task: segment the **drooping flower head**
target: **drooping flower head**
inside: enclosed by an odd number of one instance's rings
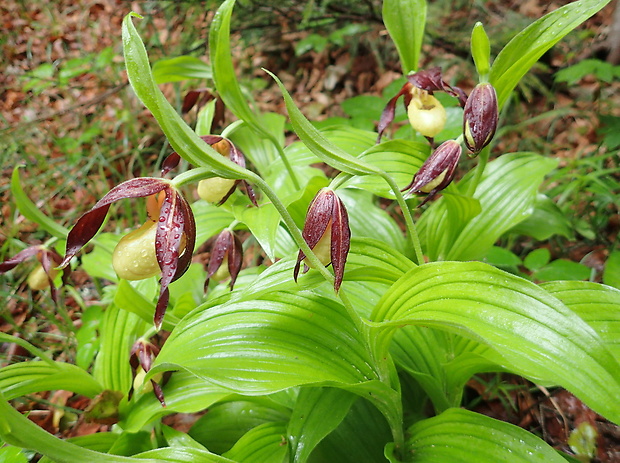
[[[155,326],[160,329],[169,299],[168,285],[182,276],[189,267],[195,244],[196,226],[191,208],[183,196],[167,179],[144,177],[125,181],[111,190],[77,221],[67,237],[66,255],[59,266],[66,267],[70,261],[99,230],[112,203],[125,198],[147,197],[163,192],[163,196],[155,224],[147,223],[145,229],[139,230],[136,240],[127,240],[139,245],[134,253],[125,254],[129,257],[127,264],[134,266],[138,277],[140,274],[142,265],[154,265],[143,252],[147,253],[154,246],[155,255],[161,278],[160,283],[161,287],[154,317]],[[123,262],[118,262],[117,268],[123,267]],[[121,258],[125,253],[118,253]],[[181,246],[185,240],[185,247]]]
[[[409,119],[412,127],[426,137],[431,139],[443,129],[446,121],[445,110],[441,104],[433,95],[437,91],[444,92],[458,99],[460,106],[464,108],[467,98],[465,92],[457,87],[451,86],[442,79],[441,68],[436,67],[431,69],[417,72],[407,76],[407,81],[400,90],[388,103],[382,113],[378,126],[378,135],[377,144],[381,139],[382,135],[394,118],[397,100],[403,96]]]
[[[220,205],[224,203],[233,193],[237,185],[241,184],[244,188],[249,198],[253,205],[257,206],[256,196],[251,186],[245,180],[224,178],[220,177],[212,177],[199,182],[197,190],[198,194],[203,200]],[[216,151],[231,161],[244,168],[246,165],[245,158],[242,152],[229,140],[220,136],[209,135],[200,137]]]
[[[447,187],[453,179],[462,150],[460,144],[454,140],[448,140],[440,145],[429,157],[423,164],[413,178],[412,182],[402,190],[410,194],[427,195],[419,206],[423,205],[440,191]]]
[[[143,338],[139,338],[133,345],[130,355],[130,364],[136,373],[132,387],[129,393],[129,400],[133,392],[143,387],[143,381],[146,374],[151,368],[154,361],[160,350],[157,346]],[[163,407],[166,407],[163,391],[161,387],[155,378],[151,378],[150,382],[153,392]]]
[[[351,234],[348,219],[348,214],[344,205],[332,189],[322,188],[317,194],[309,206],[302,234],[304,239],[323,265],[327,266],[331,263],[333,267],[335,276],[334,289],[338,291],[343,279],[345,265],[350,246],[350,238]],[[308,262],[304,253],[300,249],[294,271],[294,278],[296,282],[300,269],[301,261],[305,264],[304,272],[307,271]]]
[[[207,268],[207,278],[205,282],[205,289],[207,288],[211,277],[218,282],[230,276],[230,289],[232,290],[243,263],[243,252],[242,243],[233,231],[225,228],[217,237],[212,246],[210,259]]]
[[[51,296],[56,305],[58,302],[58,290],[53,281],[58,272],[55,268],[62,262],[62,257],[53,249],[48,248],[43,245],[35,245],[27,248],[19,252],[14,256],[0,263],[0,273],[4,273],[11,270],[21,263],[34,258],[38,261],[38,265],[32,270],[28,277],[27,282],[28,286],[33,290],[42,290],[48,287],[51,289]],[[63,281],[65,283],[70,273],[70,268],[63,269]]]

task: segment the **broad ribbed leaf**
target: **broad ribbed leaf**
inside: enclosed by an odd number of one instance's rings
[[[382,14],[384,23],[398,51],[404,75],[417,70],[424,34],[426,19],[427,4],[426,0],[384,0],[383,5]]]
[[[295,463],[301,463],[306,461],[318,443],[342,422],[357,397],[349,392],[333,388],[317,388],[307,387],[301,389],[299,396],[288,425],[287,434],[292,456],[291,460]]]
[[[65,239],[69,232],[69,230],[55,222],[44,214],[29,198],[22,188],[19,173],[19,169],[24,165],[18,165],[13,170],[11,178],[11,193],[19,210],[25,217],[34,222],[49,233],[59,239]]]
[[[121,280],[117,288],[114,298],[114,302],[116,306],[126,311],[133,313],[137,315],[146,322],[152,322],[153,316],[155,312],[155,301],[148,299],[126,280]],[[178,317],[174,316],[171,311],[167,311],[163,320],[162,328],[166,330],[171,330],[178,321]]]
[[[620,290],[606,286],[590,282],[566,281],[556,281],[542,284],[541,287],[559,299],[567,306],[589,324],[599,335],[616,360],[620,362]]]
[[[278,151],[272,142],[263,138],[257,137],[255,132],[249,125],[243,124],[238,127],[229,135],[229,139],[238,147],[261,175],[264,179],[271,170],[272,165],[280,159]],[[266,113],[258,116],[261,126],[268,130],[277,141],[280,146],[284,146],[285,142],[284,138],[286,118],[283,115],[275,113]]]
[[[620,399],[620,366],[607,349],[598,334],[586,323],[557,299],[533,283],[479,262],[438,262],[414,268],[394,284],[377,306],[371,319],[389,328],[409,324],[430,326],[454,332],[489,345],[504,358],[503,367],[522,375],[542,379],[547,382],[560,385],[572,392],[594,410],[613,421],[620,421],[620,413],[617,404]],[[377,342],[385,344],[384,337],[388,332],[377,338]]]
[[[450,185],[441,199],[435,202],[422,216],[418,223],[418,230],[424,245],[424,250],[431,260],[441,260],[446,250],[450,248],[452,244],[466,225],[481,212],[481,207],[478,199],[459,194],[457,185]]]
[[[136,463],[140,463],[144,461],[155,461],[159,463],[169,462],[172,463],[185,463],[189,462],[196,463],[238,463],[230,459],[208,452],[208,451],[195,448],[186,448],[170,447],[151,450],[135,455],[135,458],[128,460]],[[119,460],[120,463],[126,460]]]
[[[359,398],[353,405],[345,418],[338,427],[321,441],[312,454],[309,461],[320,463],[330,463],[334,462],[343,463],[380,462],[385,461],[384,452],[385,445],[392,440],[388,425],[383,417],[369,401]]]
[[[173,58],[169,58],[158,60],[153,66],[153,77],[156,83],[160,84],[172,82],[177,82],[189,79],[212,79],[212,74],[210,66],[196,57],[186,55]]]
[[[392,140],[372,147],[361,154],[360,158],[369,164],[374,165],[391,175],[400,187],[404,187],[410,183],[414,175],[429,155],[429,148],[426,144],[404,140]],[[374,175],[370,176],[357,176],[346,182],[345,186],[353,186],[367,190],[379,196],[394,199],[394,194],[383,178]]]
[[[553,235],[560,235],[570,239],[574,239],[574,233],[570,221],[553,200],[543,194],[538,194],[535,201],[532,215],[509,230],[509,233],[526,235],[533,237],[537,240],[541,241],[549,239]]]
[[[338,189],[338,196],[344,203],[349,213],[349,223],[353,237],[368,237],[380,240],[391,246],[399,252],[404,254],[406,247],[406,242],[402,230],[392,217],[384,210],[376,204],[373,195],[368,192],[361,190],[348,188],[348,189]]]
[[[514,153],[505,155],[489,163],[475,194],[475,198],[480,202],[481,212],[472,218],[470,213],[462,214],[453,209],[449,217],[446,212],[445,197],[435,203],[423,214],[419,223],[421,238],[425,240],[423,246],[431,260],[471,260],[481,258],[505,232],[529,216],[535,202],[537,191],[545,175],[557,165],[557,160],[540,156],[532,153]],[[442,241],[438,230],[459,230],[458,235],[453,237],[451,242]],[[462,192],[466,189],[473,175],[468,175],[458,186]]]
[[[62,362],[56,362],[52,364],[42,361],[30,361],[11,365],[0,368],[0,388],[8,401],[24,395],[53,390],[67,390],[90,397],[94,397],[102,391],[101,385],[85,371],[74,365]]]
[[[269,259],[273,261],[275,260],[276,241],[278,229],[280,222],[280,215],[272,203],[266,203],[256,207],[248,208],[244,206],[234,208],[234,210],[237,220],[244,223],[249,229],[254,237],[259,243]]]
[[[184,369],[208,381],[244,394],[264,394],[303,384],[328,382],[353,385],[377,379],[378,375],[360,334],[342,306],[333,300],[309,294],[273,293],[264,299],[236,302],[193,312],[179,323],[161,350],[152,372],[174,369]]]
[[[115,391],[128,392],[132,383],[132,375],[129,362],[130,352],[133,344],[145,331],[148,323],[140,319],[138,315],[121,309],[112,303],[106,310],[100,328],[101,345],[95,361],[93,374],[96,380],[100,382],[105,389]]]
[[[411,437],[407,442],[404,454],[408,456],[405,461],[419,463],[435,463],[439,462],[462,463],[496,463],[500,462],[511,463],[561,463],[566,461],[552,447],[535,435],[517,426],[463,409],[450,409],[440,415],[417,423],[409,429]]]
[[[230,178],[250,179],[254,174],[223,157],[202,140],[185,122],[166,99],[154,81],[145,47],[132,21],[136,15],[132,13],[125,16],[122,25],[123,46],[126,68],[129,81],[137,96],[155,117],[173,149],[182,157],[194,165],[203,167],[208,166],[219,176]]]
[[[277,404],[268,397],[242,397],[235,395],[231,395],[230,399],[210,406],[208,412],[195,422],[189,432],[190,436],[215,453],[222,454],[230,450],[240,438],[257,426],[267,423],[288,421],[291,414],[290,408]]]
[[[581,0],[566,5],[546,15],[533,23],[513,38],[502,50],[495,59],[490,72],[490,81],[497,91],[499,107],[502,107],[517,84],[542,55],[576,27],[603,8],[611,0]]]
[[[154,420],[173,413],[195,413],[206,409],[215,403],[230,395],[229,391],[198,378],[185,372],[176,372],[171,375],[170,380],[162,387],[167,407],[163,408],[156,396],[150,391],[143,394],[127,407],[121,417],[120,425],[125,431],[136,432]]]
[[[285,440],[286,432],[286,423],[281,422],[279,423],[266,423],[251,430],[243,436],[231,450],[223,456],[240,463],[283,463],[288,452],[288,447]]]
[[[199,200],[190,205],[194,214],[196,225],[196,243],[199,245],[216,235],[231,224],[234,219],[234,215],[230,212],[221,207],[218,207],[203,200]]]
[[[267,71],[274,79],[280,88],[283,95],[289,117],[294,130],[297,135],[304,144],[317,156],[323,161],[329,165],[341,171],[356,175],[363,175],[377,173],[381,170],[355,157],[334,145],[319,131],[313,126],[297,107],[290,95],[280,80],[273,74]]]

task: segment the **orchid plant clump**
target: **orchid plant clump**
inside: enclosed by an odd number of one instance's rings
[[[543,179],[556,165],[556,160],[533,153],[492,153],[491,148],[501,112],[513,89],[536,61],[559,40],[606,5],[609,1],[581,0],[556,9],[517,34],[492,61],[488,36],[480,22],[473,27],[471,49],[479,82],[469,93],[445,80],[440,68],[418,70],[426,17],[425,0],[384,0],[383,21],[398,50],[406,80],[400,91],[387,102],[375,132],[339,126],[318,130],[301,112],[278,77],[267,71],[281,90],[291,125],[300,141],[284,146],[284,116],[256,111],[236,78],[230,51],[230,27],[235,0],[225,0],[214,17],[209,36],[209,56],[215,96],[239,119],[217,135],[210,132],[216,104],[206,104],[199,112],[195,131],[170,105],[155,82],[145,47],[134,23],[138,15],[127,14],[122,27],[124,55],[131,88],[159,123],[173,150],[164,163],[161,177],[135,177],[113,188],[74,224],[69,232],[34,208],[21,188],[18,168],[12,176],[12,190],[23,213],[54,235],[48,246],[31,247],[0,265],[3,273],[36,255],[50,284],[57,269],[69,270],[80,264],[94,277],[109,282],[108,304],[98,326],[100,346],[84,367],[51,358],[28,342],[0,333],[0,340],[21,344],[35,359],[0,368],[0,438],[11,448],[31,449],[56,462],[307,462],[571,461],[571,447],[555,450],[541,438],[521,428],[462,408],[465,385],[478,372],[511,372],[547,388],[565,388],[606,419],[620,424],[620,350],[616,339],[620,324],[620,290],[587,281],[555,281],[541,285],[483,262],[497,240],[519,224],[521,230],[539,227]],[[16,411],[8,400],[49,389],[70,391],[93,399],[84,417],[107,426],[107,431],[64,441],[49,434]],[[112,204],[123,199],[146,202],[147,222],[128,234],[100,233]],[[402,96],[411,132],[407,138],[395,137],[389,127],[399,120],[397,103]],[[177,413],[191,414],[195,419],[187,432],[165,425],[162,418]],[[196,245],[210,242],[208,263],[192,262]],[[382,208],[376,198],[395,203],[393,215]],[[437,93],[446,93],[455,105],[445,109]],[[53,248],[56,242],[66,244],[63,258]],[[190,167],[172,176],[183,158]],[[319,162],[340,173],[328,177]]]

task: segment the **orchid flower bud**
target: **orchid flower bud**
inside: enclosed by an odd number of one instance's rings
[[[407,113],[411,126],[422,135],[429,138],[433,138],[444,129],[447,118],[446,111],[442,104],[432,95],[427,92],[414,86],[411,91],[411,100],[407,108]]]
[[[454,177],[456,169],[462,150],[460,144],[454,140],[448,140],[440,145],[429,157],[423,164],[413,178],[412,182],[402,190],[408,193],[423,194],[428,196],[419,204],[421,206],[431,199],[435,194],[448,186]]]
[[[322,264],[326,266],[332,263],[335,275],[334,288],[337,293],[342,282],[344,273],[344,267],[350,246],[350,230],[348,220],[348,214],[344,205],[332,189],[323,188],[316,195],[309,207],[302,235],[304,239]],[[294,279],[297,280],[301,262],[304,260],[306,272],[308,265],[305,254],[300,249],[294,271]]]
[[[476,154],[489,144],[495,133],[498,122],[498,105],[496,92],[493,86],[489,83],[481,83],[474,88],[468,98],[464,109],[463,122],[463,131],[465,143],[468,149]]]

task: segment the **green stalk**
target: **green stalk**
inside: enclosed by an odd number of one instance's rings
[[[300,190],[301,186],[293,169],[289,162],[287,157],[282,147],[273,136],[269,135],[269,139],[274,145],[278,151],[278,153],[294,185],[295,189]]]
[[[468,186],[467,196],[474,198],[476,190],[479,184],[485,169],[488,162],[490,151],[490,149],[487,145],[480,153],[478,157],[478,163],[475,170],[473,179],[471,181]]]
[[[416,226],[415,226],[411,212],[398,186],[393,178],[388,174],[384,172],[381,172],[381,176],[388,184],[391,188],[401,209],[405,222],[407,233],[412,245],[418,265],[422,265],[424,262],[424,258],[419,237]]]

